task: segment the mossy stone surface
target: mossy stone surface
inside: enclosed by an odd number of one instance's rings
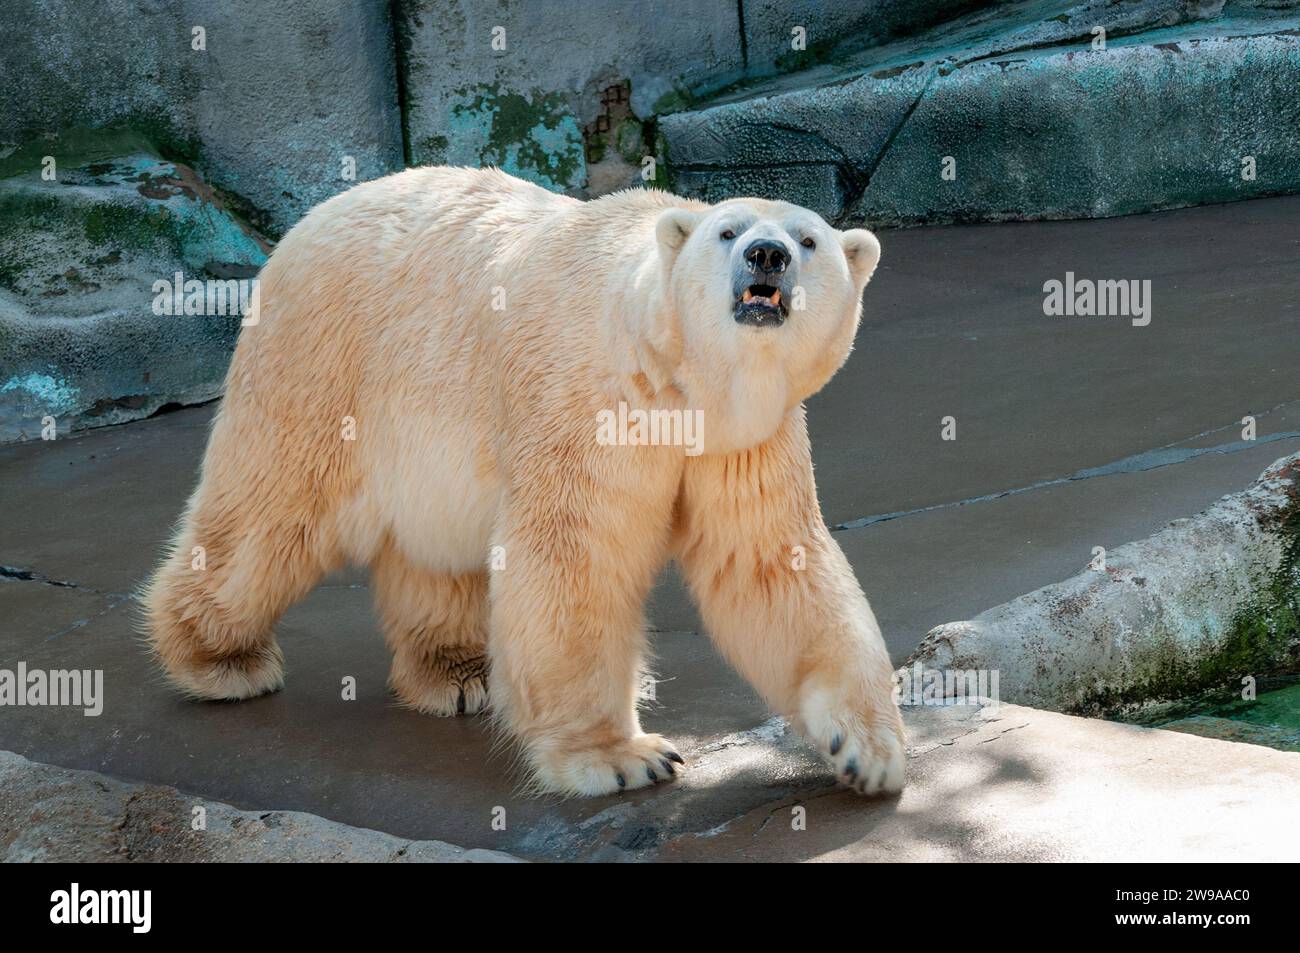
[[[206,399],[217,395],[240,324],[240,315],[171,315],[155,313],[156,282],[199,279],[253,278],[270,250],[265,239],[230,212],[213,190],[189,168],[145,151],[105,156],[105,149],[123,142],[73,136],[52,163],[28,167],[21,156],[8,167],[22,169],[0,180],[0,441],[36,438],[52,417],[58,432],[143,417],[165,404]]]

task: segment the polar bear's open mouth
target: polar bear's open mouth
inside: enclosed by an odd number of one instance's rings
[[[763,284],[754,284],[746,287],[736,301],[735,308],[735,320],[739,323],[757,327],[781,325],[788,313],[788,306],[779,287]]]

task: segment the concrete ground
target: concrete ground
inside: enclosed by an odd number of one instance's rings
[[[1258,856],[1277,849],[1281,805],[1300,796],[1300,759],[1291,753],[1002,706],[996,723],[973,711],[912,710],[912,784],[899,800],[863,802],[829,787],[829,777],[714,654],[679,584],[667,574],[650,607],[660,682],[643,722],[673,738],[692,766],[683,781],[619,798],[562,802],[519,797],[516,776],[479,719],[439,720],[399,710],[384,691],[387,661],[361,573],[333,578],[287,614],[281,630],[289,683],[279,695],[231,705],[186,703],[164,689],[137,643],[131,592],[154,561],[193,481],[212,408],[204,406],[70,439],[0,447],[0,667],[104,669],[106,708],[98,719],[58,708],[0,708],[0,747],[38,761],[159,783],[250,809],[305,812],[403,837],[500,850],[528,858],[801,859],[1213,858],[1255,844],[1245,827],[1277,820]],[[901,660],[932,625],[962,618],[1077,572],[1093,549],[1142,537],[1252,481],[1270,461],[1300,449],[1300,196],[1112,220],[887,232],[856,353],[809,410],[822,505],[876,609],[895,659]],[[1045,317],[1043,281],[1078,277],[1151,279],[1153,311],[1147,328],[1120,317]],[[798,803],[808,808],[807,831],[769,821]],[[340,679],[357,678],[358,700],[340,700]],[[1240,419],[1255,415],[1259,437],[1242,442]],[[957,441],[940,440],[941,417],[957,419]]]

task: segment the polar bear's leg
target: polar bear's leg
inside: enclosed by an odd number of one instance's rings
[[[890,659],[873,614],[849,564],[823,522],[816,494],[803,410],[798,407],[766,444],[728,456],[700,456],[686,463],[674,548],[711,636],[723,655],[830,760],[842,780],[864,793],[901,790],[904,771],[903,727],[894,699]]]
[[[391,542],[382,549],[371,568],[376,604],[393,658],[389,682],[391,689],[405,705],[425,713],[440,715],[474,714],[486,708],[488,697],[488,669],[486,656],[488,583],[486,570],[455,574],[433,573],[409,561]]]
[[[283,612],[316,584],[323,568],[309,541],[311,534],[295,521],[266,520],[240,509],[248,494],[220,492],[210,482],[200,486],[186,514],[172,552],[155,573],[142,595],[149,640],[170,680],[185,693],[200,699],[239,700],[278,690],[283,684],[283,658],[272,629]]]
[[[541,790],[570,795],[598,795],[641,787],[674,777],[683,761],[672,745],[658,735],[643,733],[637,713],[638,679],[644,664],[645,636],[644,601],[667,557],[673,501],[680,481],[681,457],[665,452],[648,460],[629,447],[610,447],[599,461],[574,468],[569,456],[546,448],[528,452],[529,469],[515,478],[496,542],[503,547],[505,568],[490,574],[493,713],[498,721],[522,746],[522,754]]]

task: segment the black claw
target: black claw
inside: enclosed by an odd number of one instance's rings
[[[678,764],[684,765],[684,760],[681,755],[675,752],[669,752],[667,755],[668,759]]]
[[[620,788],[624,788],[626,785],[626,779],[622,773],[616,773],[616,777],[617,783]]]
[[[459,715],[465,714],[466,708],[466,699],[463,690],[458,692],[457,713]]]
[[[658,777],[651,766],[647,765],[646,770],[647,777],[653,782],[658,782]]]
[[[844,772],[850,781],[856,781],[858,772],[858,769],[856,759],[850,759],[848,763],[845,766]]]
[[[837,755],[842,748],[844,741],[843,736],[837,734],[833,738],[830,745],[830,754],[833,756]]]
[[[661,764],[665,771],[670,775],[675,775],[675,769],[671,763],[666,759],[661,759]]]

